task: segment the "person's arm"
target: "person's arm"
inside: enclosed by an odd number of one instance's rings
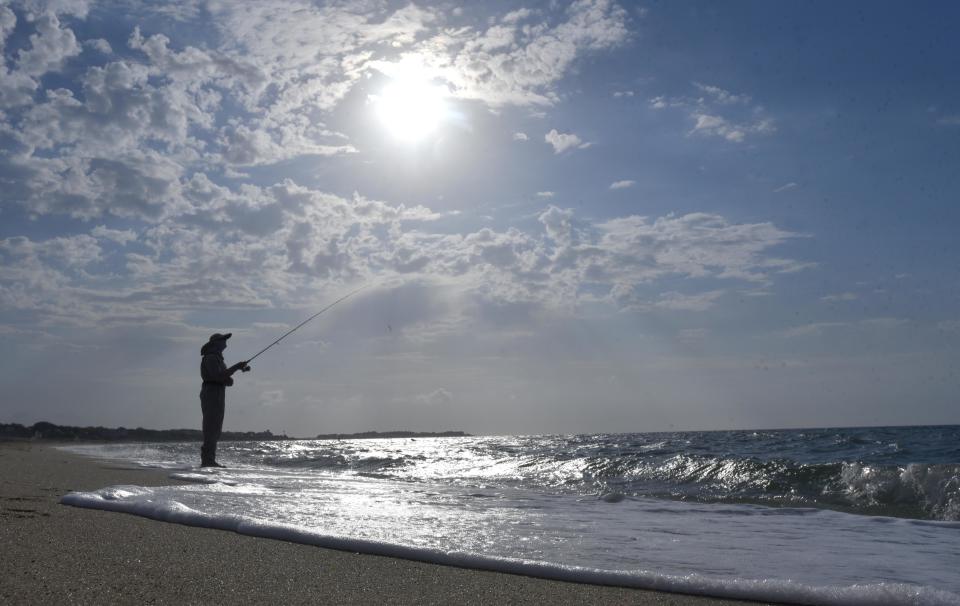
[[[233,384],[231,376],[235,371],[226,367],[221,357],[214,355],[207,355],[202,359],[204,380],[228,386]]]
[[[232,376],[236,371],[249,372],[250,368],[247,361],[242,361],[235,364],[228,369],[226,369],[228,376]]]

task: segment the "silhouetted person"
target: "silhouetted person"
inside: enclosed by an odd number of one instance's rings
[[[246,360],[227,368],[222,354],[232,333],[221,334],[216,332],[202,348],[201,376],[203,381],[200,396],[203,419],[202,425],[203,437],[203,444],[201,448],[201,467],[224,467],[216,461],[216,448],[221,433],[225,410],[225,393],[226,387],[233,385],[232,375],[239,370],[246,372],[251,370]]]

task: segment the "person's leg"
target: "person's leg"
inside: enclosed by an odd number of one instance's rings
[[[201,448],[201,465],[212,465],[216,460],[217,443],[221,435],[224,412],[224,390],[204,387],[201,397],[201,405],[203,416],[202,428],[203,434],[203,444]]]

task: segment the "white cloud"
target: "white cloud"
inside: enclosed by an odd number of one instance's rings
[[[61,26],[60,21],[54,13],[46,13],[35,20],[36,33],[30,36],[30,48],[19,51],[16,62],[18,71],[28,76],[35,77],[60,68],[66,60],[79,54],[81,49],[72,30]]]
[[[559,99],[555,86],[583,55],[617,47],[628,39],[626,10],[610,0],[577,0],[566,8],[559,23],[522,24],[532,13],[513,11],[484,29],[468,27],[444,29],[411,46],[407,54],[416,54],[437,78],[449,85],[452,97],[482,101],[492,107],[507,105],[551,105]],[[369,65],[384,72],[391,62],[374,60]]]
[[[536,196],[540,198],[552,198],[555,196],[555,192],[551,191],[540,191],[536,193]]]
[[[697,97],[689,96],[670,97],[662,95],[651,98],[649,102],[651,108],[656,110],[671,109],[681,109],[694,124],[688,134],[693,135],[719,137],[734,143],[741,143],[753,136],[773,134],[777,130],[775,120],[769,116],[762,106],[753,104],[751,95],[733,93],[720,87],[694,82],[693,86],[703,95]]]
[[[627,90],[623,91],[614,91],[612,94],[614,98],[629,98],[634,96],[635,92],[631,90]]]
[[[633,180],[620,180],[612,183],[609,187],[610,190],[625,189],[634,186],[636,182]]]
[[[533,106],[556,102],[556,85],[582,56],[616,47],[627,39],[626,10],[609,0],[581,0],[549,15],[520,8],[482,27],[447,27],[447,13],[410,4],[395,10],[375,4],[320,6],[307,2],[214,3],[202,11],[187,7],[172,11],[160,6],[131,7],[131,21],[187,20],[212,32],[201,49],[161,33],[146,36],[135,26],[122,50],[101,37],[79,42],[71,29],[62,24],[56,14],[86,17],[88,6],[68,2],[31,4],[27,11],[39,16],[27,24],[28,42],[0,72],[0,107],[16,109],[0,116],[0,130],[15,139],[10,153],[0,157],[0,169],[14,185],[8,197],[25,205],[33,216],[56,212],[87,219],[108,215],[152,221],[198,212],[197,201],[189,198],[190,182],[196,174],[244,179],[243,168],[269,165],[310,155],[340,155],[357,151],[344,135],[328,128],[323,120],[361,80],[399,58],[415,54],[447,86],[453,98],[481,100],[493,108],[506,104]],[[38,92],[42,74],[60,69],[85,46],[100,53],[85,53],[72,86]],[[0,6],[0,35],[4,40],[16,25],[16,14]],[[557,133],[565,150],[569,139]]]
[[[760,119],[750,123],[738,123],[732,122],[721,116],[695,112],[690,115],[696,121],[690,133],[711,136],[719,136],[729,141],[739,143],[744,141],[749,134],[768,134],[776,131],[773,121],[769,119]]]
[[[700,83],[694,82],[694,86],[712,98],[718,103],[724,105],[747,105],[751,103],[752,99],[750,95],[742,94],[735,94],[716,86],[707,85]]]
[[[98,39],[92,39],[84,41],[83,45],[88,48],[92,49],[104,54],[112,54],[113,51],[112,47],[107,40],[100,38]]]
[[[135,231],[129,229],[125,230],[108,229],[105,225],[99,225],[90,232],[94,237],[109,240],[117,243],[123,245],[136,240],[137,236]]]
[[[430,392],[419,394],[414,397],[414,400],[431,406],[439,406],[449,404],[453,399],[453,395],[447,390],[443,388],[438,388]]]
[[[528,140],[528,136],[526,133],[522,132],[516,132],[513,136],[513,140],[518,141],[526,141]]]
[[[946,115],[938,118],[937,121],[938,124],[946,126],[960,126],[960,115]]]
[[[583,142],[580,137],[572,133],[561,133],[553,129],[545,135],[545,141],[552,145],[555,154],[560,154],[571,149],[584,149],[589,147],[593,144],[587,142]]]
[[[826,295],[820,298],[823,301],[830,302],[847,301],[851,301],[856,300],[860,297],[856,293],[850,292],[844,292],[842,293]]]
[[[249,185],[234,191],[194,179],[189,190],[198,214],[165,218],[137,234],[100,225],[87,234],[44,240],[9,238],[0,244],[0,306],[31,314],[38,323],[122,323],[144,321],[180,322],[190,310],[287,307],[313,292],[318,279],[328,287],[378,277],[444,283],[491,305],[520,305],[528,308],[571,309],[583,301],[598,300],[596,293],[610,291],[599,300],[633,311],[709,309],[723,293],[721,289],[656,292],[659,278],[707,278],[768,284],[773,274],[800,269],[804,264],[768,255],[768,249],[796,236],[767,223],[735,224],[715,215],[697,214],[656,218],[624,217],[597,223],[578,220],[571,210],[549,206],[539,217],[541,231],[483,229],[461,233],[430,230],[430,224],[441,216],[427,208],[388,204],[358,196],[347,199],[299,186],[289,180],[264,189]],[[100,249],[101,240],[142,247]]]
[[[778,193],[792,189],[798,186],[798,184],[794,182],[789,182],[773,190],[773,193]]]
[[[862,319],[854,322],[820,322],[807,324],[794,327],[777,332],[777,336],[789,338],[813,336],[819,336],[826,333],[848,330],[866,331],[887,330],[907,324],[908,320],[897,318],[879,317]]]
[[[820,322],[807,324],[786,329],[777,333],[780,336],[789,338],[811,336],[818,336],[826,332],[849,326],[849,324],[844,322]]]
[[[286,397],[283,389],[273,389],[271,390],[265,390],[260,393],[260,405],[264,407],[276,407],[285,403]]]
[[[675,310],[694,311],[704,311],[712,307],[715,303],[725,292],[724,290],[715,290],[694,294],[685,294],[674,291],[659,294],[657,299],[649,302],[646,305],[640,304],[641,308],[646,307]]]

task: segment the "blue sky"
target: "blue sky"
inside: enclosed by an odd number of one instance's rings
[[[408,4],[387,2],[136,3],[64,1],[6,3],[0,9],[4,61],[0,82],[0,316],[4,421],[171,427],[198,425],[199,347],[213,331],[234,331],[227,362],[250,355],[300,320],[361,283],[371,286],[265,355],[228,395],[227,428],[284,431],[296,435],[372,429],[461,429],[477,433],[535,433],[960,422],[957,415],[960,279],[956,238],[960,184],[960,45],[951,31],[960,9],[948,3],[844,5],[749,2]]]

